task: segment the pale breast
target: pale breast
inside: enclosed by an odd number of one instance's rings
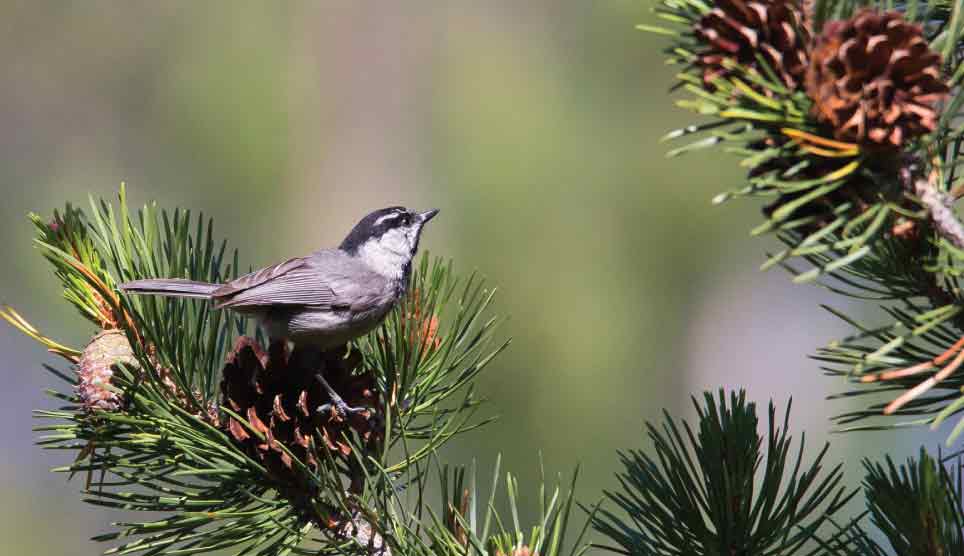
[[[275,322],[275,329],[283,336],[297,343],[308,344],[324,349],[344,344],[368,333],[381,323],[393,305],[387,304],[376,309],[354,314],[347,310],[337,311],[300,311],[292,314],[285,320]]]

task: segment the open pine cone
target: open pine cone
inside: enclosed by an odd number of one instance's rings
[[[765,75],[757,60],[757,53],[762,55],[772,70],[777,73],[784,85],[793,91],[802,83],[808,62],[807,49],[809,34],[804,24],[804,17],[798,0],[716,0],[716,6],[694,25],[694,32],[697,38],[706,44],[706,48],[697,55],[696,65],[702,69],[704,86],[712,90],[712,80],[720,76],[727,76],[732,71],[724,67],[724,61],[733,60],[746,67]]]
[[[879,12],[865,8],[848,20],[827,23],[811,55],[813,59],[806,76],[806,90],[814,102],[814,111],[817,118],[831,126],[837,139],[873,147],[900,147],[905,141],[935,130],[939,116],[934,105],[948,93],[948,88],[940,75],[941,56],[930,49],[923,36],[921,26],[907,22],[899,12]]]
[[[330,351],[320,355],[304,350],[289,351],[285,342],[277,342],[271,345],[267,354],[255,340],[248,337],[240,337],[224,368],[221,386],[222,405],[242,416],[263,436],[263,440],[254,435],[235,419],[228,419],[227,428],[232,437],[243,446],[251,456],[262,462],[271,474],[281,485],[296,486],[301,482],[294,470],[292,459],[282,446],[310,467],[319,465],[314,454],[317,441],[335,457],[350,455],[351,449],[341,436],[354,432],[363,442],[372,441],[380,436],[381,417],[375,392],[374,377],[370,374],[355,374],[354,370],[360,362],[360,355],[355,351],[346,359],[345,348]],[[328,382],[350,407],[368,407],[368,415],[356,414],[344,419],[333,412],[316,412],[317,408],[331,401],[315,375],[321,369]]]

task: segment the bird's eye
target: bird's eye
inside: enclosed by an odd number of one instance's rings
[[[411,224],[411,215],[407,213],[404,213],[400,218],[400,222],[403,226],[407,226]]]

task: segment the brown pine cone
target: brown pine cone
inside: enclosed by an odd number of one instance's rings
[[[865,8],[848,20],[827,23],[812,53],[812,62],[806,74],[806,89],[814,104],[814,113],[818,119],[831,126],[837,139],[866,146],[896,148],[913,138],[935,130],[940,117],[934,105],[948,94],[948,87],[940,75],[941,56],[930,49],[923,36],[921,26],[905,21],[899,12],[879,12]]]
[[[100,410],[105,411],[115,411],[121,408],[122,404],[121,396],[109,389],[113,375],[113,367],[118,364],[136,366],[137,362],[127,338],[123,331],[116,330],[106,330],[96,335],[85,348],[78,362],[76,369],[78,380],[75,390],[84,408],[88,411]]]
[[[439,334],[439,319],[437,314],[429,314],[422,306],[422,298],[418,290],[413,290],[401,303],[399,307],[401,315],[401,325],[402,333],[407,339],[410,346],[417,351],[429,353],[438,350],[442,343],[442,338]]]
[[[784,85],[793,90],[802,84],[808,63],[807,48],[809,37],[799,0],[716,0],[716,6],[694,25],[694,35],[707,45],[697,56],[696,65],[702,69],[704,86],[713,91],[712,80],[721,76],[728,76],[732,71],[724,67],[724,61],[731,60],[766,76],[757,60],[757,53],[762,55],[772,70],[777,73]]]
[[[88,411],[117,411],[123,409],[124,401],[118,393],[107,387],[111,384],[115,385],[113,368],[120,363],[136,369],[138,373],[142,371],[125,333],[118,329],[109,329],[96,334],[85,348],[78,361],[76,369],[78,380],[75,390],[84,409]],[[213,403],[199,411],[195,400],[202,398],[197,391],[191,398],[176,384],[169,369],[160,365],[149,345],[148,357],[154,365],[159,378],[178,405],[198,417],[216,426],[218,422],[217,408]]]
[[[227,420],[226,427],[233,438],[244,447],[249,454],[263,463],[271,475],[285,487],[294,488],[301,484],[290,456],[282,447],[309,466],[317,467],[318,463],[314,455],[317,442],[334,457],[349,457],[352,449],[342,438],[343,434],[355,433],[364,443],[381,437],[381,416],[374,378],[370,373],[356,374],[355,370],[360,362],[360,354],[353,352],[346,358],[346,347],[319,354],[307,350],[289,350],[285,341],[271,344],[268,354],[252,337],[240,337],[224,368],[221,385],[222,405],[244,417],[264,438],[260,439],[233,418]],[[314,375],[320,370],[333,388],[349,406],[367,408],[367,415],[357,414],[342,418],[334,412],[316,412],[317,408],[332,401]]]

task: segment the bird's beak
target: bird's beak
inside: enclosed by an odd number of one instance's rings
[[[418,214],[423,224],[426,223],[433,218],[439,213],[439,209],[432,209],[425,212]]]

